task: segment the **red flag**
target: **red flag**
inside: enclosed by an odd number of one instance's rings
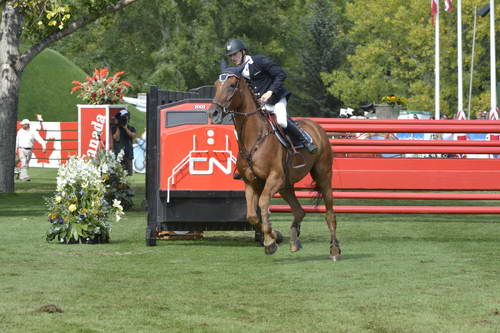
[[[431,10],[432,20],[433,26],[435,23],[435,16],[437,15],[438,11],[438,6],[437,1],[439,0],[431,0]]]
[[[451,13],[453,9],[452,7],[453,3],[453,0],[444,0],[444,7],[445,11],[448,11],[446,12]]]
[[[497,106],[496,108],[494,108],[490,109],[489,114],[489,120],[499,120],[499,110]]]

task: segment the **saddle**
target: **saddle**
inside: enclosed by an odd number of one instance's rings
[[[266,112],[266,116],[267,120],[272,128],[275,135],[279,142],[284,146],[286,150],[292,152],[292,168],[300,168],[305,166],[305,160],[302,154],[298,150],[306,147],[303,141],[298,138],[291,135],[287,135],[284,130],[277,122],[276,115],[270,112]],[[312,142],[312,138],[309,133],[301,128],[297,125],[297,126],[307,142]],[[290,117],[286,120],[289,122],[294,122]]]
[[[276,115],[267,111],[266,114],[267,120],[271,126],[275,135],[281,144],[287,149],[296,152],[297,149],[300,149],[305,147],[304,143],[297,138],[286,134],[284,129],[277,123]],[[307,131],[299,127],[302,134],[303,134],[307,141],[312,141],[312,138]],[[288,121],[294,121],[290,118],[288,118]]]

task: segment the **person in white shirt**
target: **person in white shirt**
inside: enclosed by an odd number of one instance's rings
[[[27,119],[23,119],[21,122],[22,128],[17,132],[16,141],[16,151],[18,155],[21,162],[20,172],[19,177],[22,180],[27,181],[31,180],[28,174],[28,167],[32,154],[33,145],[35,140],[40,143],[45,153],[46,149],[46,143],[40,136],[37,131],[30,131],[30,121]]]

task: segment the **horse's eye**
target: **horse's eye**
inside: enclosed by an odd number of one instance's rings
[[[233,84],[230,84],[230,88],[235,89],[236,88],[236,84],[235,83],[231,83]]]

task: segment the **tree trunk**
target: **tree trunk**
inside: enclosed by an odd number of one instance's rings
[[[20,81],[22,69],[19,63],[19,53],[20,37],[23,19],[22,15],[7,2],[4,7],[0,24],[0,60],[0,152],[2,153],[0,157],[0,193],[6,192],[10,193],[14,192],[15,143],[16,135],[17,108],[20,86]]]

